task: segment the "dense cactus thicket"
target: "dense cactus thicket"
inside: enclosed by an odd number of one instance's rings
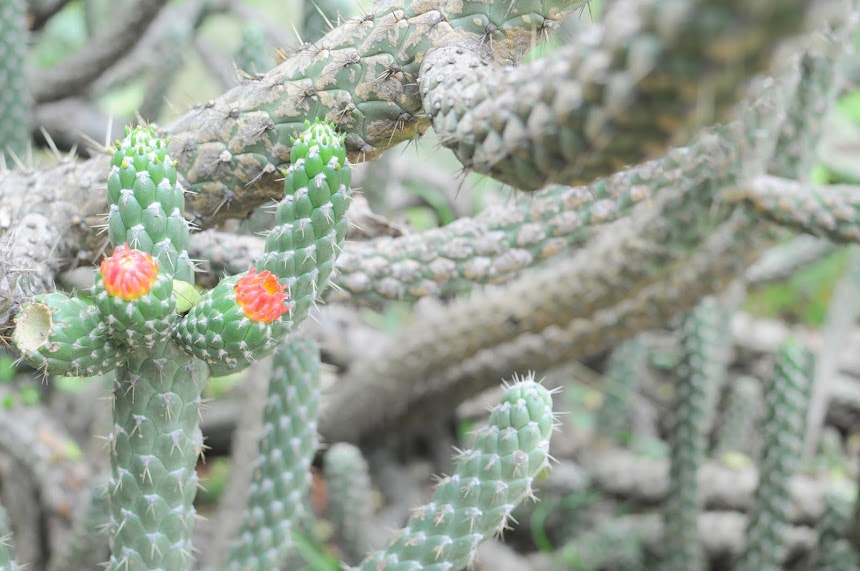
[[[0,166],[0,569],[108,569],[119,571],[338,569],[386,571],[667,569],[851,569],[860,557],[857,438],[860,393],[842,351],[856,315],[854,288],[840,288],[821,337],[802,330],[752,333],[741,303],[747,291],[831,253],[833,245],[860,241],[860,175],[819,149],[858,148],[860,116],[851,106],[860,6],[849,0],[486,0],[270,3],[144,0],[105,14],[96,2],[0,0]],[[211,84],[225,92],[189,106],[176,100]],[[114,131],[105,105],[130,109]],[[64,49],[70,25],[87,37]],[[421,156],[429,132],[436,157]]]

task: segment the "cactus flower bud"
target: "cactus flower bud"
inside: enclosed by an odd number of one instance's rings
[[[241,277],[234,287],[236,302],[242,309],[246,317],[255,322],[272,323],[288,310],[289,306],[285,302],[288,296],[277,277],[267,270],[257,273],[256,269],[252,268],[247,275]]]
[[[105,291],[112,297],[118,297],[124,301],[131,301],[139,299],[150,292],[157,278],[158,272],[158,263],[150,254],[138,250],[130,249],[127,243],[116,247],[113,254],[102,261],[100,267],[100,272],[103,279]]]

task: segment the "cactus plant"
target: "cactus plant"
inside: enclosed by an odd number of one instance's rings
[[[840,240],[858,240],[853,188],[824,189],[807,183],[805,170],[818,137],[821,112],[830,104],[844,41],[802,47],[805,56],[744,100],[737,122],[690,137],[693,127],[721,116],[742,96],[741,82],[759,69],[772,45],[800,28],[810,2],[679,0],[610,2],[605,20],[546,60],[504,69],[584,2],[556,0],[410,2],[386,0],[288,57],[280,66],[183,115],[171,128],[169,148],[145,128],[131,132],[110,157],[23,172],[0,172],[0,229],[13,247],[0,250],[0,327],[25,298],[14,339],[28,361],[47,374],[88,375],[116,372],[112,499],[113,568],[180,568],[188,566],[195,460],[203,446],[195,420],[205,377],[234,372],[282,346],[283,354],[299,350],[299,340],[282,345],[326,287],[344,243],[348,172],[325,161],[372,158],[398,142],[415,138],[431,125],[467,166],[531,191],[551,180],[588,182],[590,187],[550,189],[479,220],[352,249],[339,278],[346,287],[327,299],[373,304],[473,292],[420,317],[400,335],[352,362],[320,427],[335,439],[360,439],[384,424],[395,428],[419,406],[435,412],[517,371],[592,356],[648,328],[659,326],[733,280],[781,233],[761,219]],[[530,487],[533,474],[495,473],[472,462],[514,462],[533,453],[536,466],[545,461],[531,433],[516,434],[521,449],[493,455],[510,441],[491,437],[505,418],[496,410],[490,428],[455,476],[444,478],[435,501],[417,512],[402,536],[359,568],[454,568],[470,563],[476,542],[506,519],[509,507]],[[304,486],[314,420],[278,395],[268,412],[272,438],[261,440],[261,469],[233,566],[265,567],[283,559],[288,521],[272,496],[276,453],[302,448],[289,473]],[[282,192],[274,225],[254,258],[245,259],[211,290],[196,298],[186,218],[205,228],[242,215]],[[101,33],[69,68],[35,73],[31,85],[43,102],[84,87],[135,40],[125,32],[120,43]],[[105,203],[96,182],[110,169],[107,229],[112,245],[89,294],[44,293],[29,301],[33,288],[47,289],[57,271],[103,246],[87,226]],[[476,499],[505,501],[486,517],[461,484],[466,476],[494,491]],[[316,125],[293,141],[305,120],[324,116],[336,123],[343,141]],[[125,26],[147,22],[165,1],[147,0]],[[750,536],[771,539],[773,532],[755,515]],[[784,466],[765,457],[763,483]],[[304,426],[301,446],[278,430]],[[20,272],[32,267],[40,272],[35,287]],[[527,408],[541,399],[519,386]],[[26,221],[7,234],[7,217]],[[692,140],[692,145],[667,152],[668,146]],[[514,280],[508,287],[474,287]],[[287,163],[286,184],[277,179]]]
[[[681,328],[682,362],[674,410],[675,418],[671,436],[671,449],[670,488],[664,512],[666,533],[666,569],[684,569],[695,571],[705,569],[699,542],[697,522],[701,511],[699,501],[698,474],[706,454],[708,425],[715,400],[716,390],[725,372],[727,342],[726,321],[722,308],[716,299],[708,296],[685,319]]]
[[[106,226],[115,252],[103,260],[90,298],[72,297],[57,293],[38,296],[21,310],[14,336],[18,348],[33,365],[54,374],[101,374],[114,369],[114,428],[110,436],[113,477],[111,483],[111,569],[188,569],[192,554],[190,538],[194,514],[192,504],[197,484],[195,465],[204,445],[197,421],[202,388],[210,373],[223,373],[243,367],[273,351],[289,330],[304,319],[316,295],[324,288],[345,235],[345,213],[349,203],[349,167],[340,136],[324,123],[316,123],[294,141],[293,159],[267,254],[247,272],[226,278],[183,315],[177,308],[177,285],[193,280],[193,264],[187,255],[188,223],[183,216],[185,191],[177,182],[174,162],[152,126],[127,129],[125,138],[114,145],[107,187],[110,206]],[[294,293],[291,302],[285,287]]]

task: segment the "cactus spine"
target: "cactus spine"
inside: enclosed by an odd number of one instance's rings
[[[4,508],[0,505],[0,568],[4,571],[19,571],[21,568],[14,559],[11,541],[12,537],[10,524],[8,516]]]
[[[784,550],[785,532],[790,517],[789,480],[795,469],[802,450],[804,430],[814,363],[812,353],[795,340],[789,338],[780,349],[777,356],[773,378],[765,397],[765,414],[763,452],[760,462],[760,475],[754,498],[754,505],[747,529],[748,542],[738,562],[738,571],[776,571],[780,570]]]

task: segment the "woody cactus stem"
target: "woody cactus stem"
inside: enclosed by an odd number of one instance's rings
[[[509,387],[491,413],[488,425],[477,433],[474,448],[458,453],[456,473],[440,481],[430,503],[415,509],[407,524],[385,549],[369,555],[355,571],[398,571],[405,570],[440,571],[457,571],[473,564],[478,544],[504,530],[513,509],[526,498],[532,496],[534,479],[548,467],[549,440],[555,424],[552,409],[552,398],[549,391],[530,376]]]

